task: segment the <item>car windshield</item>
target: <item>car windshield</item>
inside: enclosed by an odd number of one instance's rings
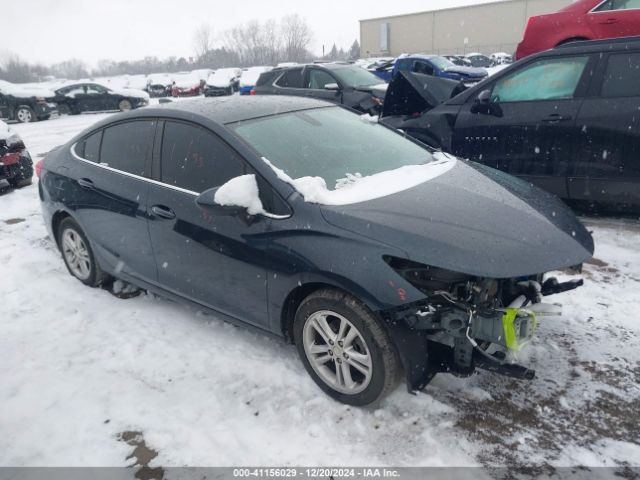
[[[354,66],[350,66],[335,69],[331,69],[331,72],[336,75],[343,85],[350,87],[369,87],[374,85],[378,85],[385,82],[383,80],[367,70]]]
[[[429,59],[438,69],[443,70],[450,68],[455,66],[455,64],[446,58],[437,56]]]
[[[322,177],[329,190],[334,190],[351,176],[364,177],[410,165],[422,165],[430,162],[434,159],[428,150],[385,127],[339,107],[326,107],[277,115],[236,123],[229,127],[260,154],[293,179],[305,177]]]

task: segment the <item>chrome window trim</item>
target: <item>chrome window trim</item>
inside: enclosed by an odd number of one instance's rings
[[[76,153],[75,148],[78,142],[76,142],[71,146],[70,151],[73,157],[78,160],[85,163],[110,171],[126,176],[147,182],[156,185],[190,195],[194,197],[200,196],[200,193],[167,184],[151,179],[119,170],[100,163],[95,162],[82,158]],[[290,218],[292,215],[279,215],[270,213],[265,211],[259,215],[276,220],[282,220]]]
[[[156,185],[194,196],[196,197],[200,195],[198,192],[196,192],[167,184],[159,181],[113,168],[101,163],[94,162],[81,157],[76,153],[75,148],[78,142],[76,142],[71,146],[70,150],[73,157],[78,160],[91,165],[110,171],[126,176],[147,182]]]
[[[301,90],[306,90],[308,89],[303,86],[304,87],[286,87],[278,86],[276,82],[282,78],[289,70],[286,70],[282,72],[280,76],[279,76],[273,81],[272,86],[275,88],[282,90],[288,89]],[[305,66],[300,69],[302,70],[303,82],[304,80]]]

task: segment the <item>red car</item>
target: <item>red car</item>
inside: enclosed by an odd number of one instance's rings
[[[640,35],[640,0],[578,0],[561,10],[551,14],[530,17],[522,41],[518,46],[516,53],[516,61],[532,54],[553,48],[561,44],[582,40],[589,40]]]
[[[174,78],[171,90],[171,95],[174,97],[179,97],[196,96],[200,95],[202,91],[203,83],[199,78],[191,74],[177,74]]]

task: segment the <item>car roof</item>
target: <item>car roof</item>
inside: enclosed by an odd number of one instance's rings
[[[439,56],[440,55],[428,54],[411,54],[405,56],[401,58],[399,58],[399,60],[412,59],[420,59],[429,60]]]
[[[281,95],[267,95],[245,96],[234,95],[222,98],[200,98],[191,100],[167,103],[157,107],[147,107],[138,111],[145,116],[164,115],[170,112],[180,113],[180,117],[191,114],[201,116],[220,124],[226,124],[254,119],[279,114],[321,107],[334,106],[334,103],[310,98]]]
[[[632,37],[623,37],[611,39],[607,39],[583,41],[577,41],[560,45],[544,53],[550,53],[559,50],[565,51],[570,51],[589,53],[607,50],[626,50],[630,47],[636,48],[640,47],[640,36],[634,36]]]

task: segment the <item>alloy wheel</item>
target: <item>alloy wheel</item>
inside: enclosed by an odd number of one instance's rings
[[[331,388],[341,393],[355,395],[365,390],[371,381],[373,366],[371,353],[362,335],[354,325],[343,316],[327,309],[310,314],[303,327],[303,344],[305,353],[310,364],[319,377]]]
[[[74,276],[82,280],[87,280],[91,273],[91,261],[88,249],[79,233],[74,230],[69,228],[63,232],[62,239],[62,251],[68,266]]]
[[[28,123],[32,121],[32,113],[30,109],[26,108],[21,108],[17,111],[16,116],[18,121],[22,123]]]

